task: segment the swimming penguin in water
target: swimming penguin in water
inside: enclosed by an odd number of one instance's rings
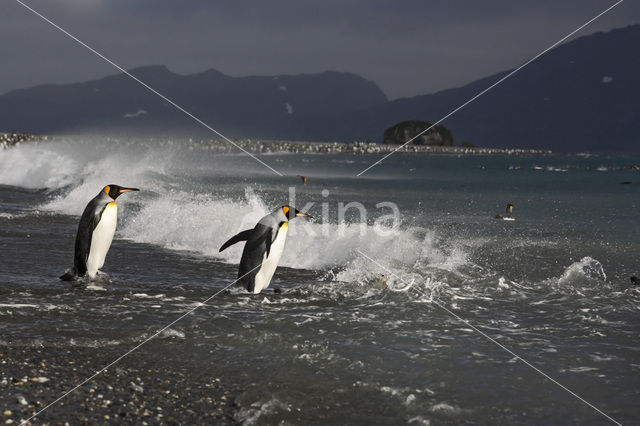
[[[68,281],[87,276],[94,279],[99,269],[103,266],[107,253],[109,249],[115,232],[117,221],[117,206],[115,199],[123,193],[133,191],[140,191],[136,188],[127,188],[112,184],[104,187],[97,196],[90,201],[83,212],[78,228],[75,245],[74,266],[59,278]]]
[[[288,222],[296,217],[311,217],[310,215],[300,212],[296,209],[285,205],[262,218],[253,229],[243,231],[233,237],[223,244],[219,251],[221,252],[230,246],[240,241],[247,241],[242,254],[238,272],[238,283],[252,293],[257,294],[268,287],[278,264],[284,248],[288,229]]]
[[[307,179],[306,177],[302,175],[298,175],[297,177],[301,180],[303,184],[306,184],[307,183]]]
[[[384,274],[380,276],[380,284],[383,288],[387,288],[388,286],[386,278]]]
[[[505,209],[505,213],[501,215],[502,214],[496,214],[495,218],[501,220],[514,221],[515,219],[513,216],[513,211],[514,205],[512,204],[507,204]]]

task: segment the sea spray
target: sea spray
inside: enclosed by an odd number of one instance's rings
[[[181,144],[168,141],[142,142],[81,138],[49,142],[46,146],[24,145],[3,151],[0,162],[13,168],[5,167],[0,175],[0,184],[11,184],[34,188],[48,188],[51,197],[38,208],[50,212],[79,215],[88,201],[106,184],[115,183],[139,187],[143,190],[136,199],[120,201],[118,237],[171,249],[194,252],[223,262],[237,264],[243,245],[237,245],[222,253],[217,252],[223,242],[240,231],[252,228],[260,218],[286,202],[290,183],[272,177],[253,179],[252,184],[243,184],[238,172],[229,161],[247,158],[207,152],[206,146],[191,146],[185,150]],[[468,247],[474,244],[406,221],[397,211],[395,220],[383,220],[390,212],[389,208],[369,209],[366,217],[340,214],[340,208],[348,206],[350,201],[331,198],[327,188],[305,193],[302,199],[315,201],[317,209],[322,211],[318,221],[301,223],[293,221],[281,265],[290,268],[316,270],[321,277],[330,270],[337,281],[370,282],[385,272],[361,257],[360,250],[400,276],[414,275],[415,281],[425,283],[428,278],[438,278],[434,271],[456,273],[468,263]],[[251,177],[255,171],[248,168],[244,173]]]

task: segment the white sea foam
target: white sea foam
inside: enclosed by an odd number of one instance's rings
[[[265,402],[260,402],[260,401],[252,403],[249,407],[240,408],[235,415],[236,420],[243,424],[250,425],[257,424],[262,416],[276,413],[280,411],[288,412],[291,411],[291,406],[287,403],[274,398],[273,398]]]
[[[184,339],[185,337],[185,333],[181,331],[169,328],[170,329],[164,330],[161,334],[161,336],[167,338],[173,338]]]
[[[144,293],[136,293],[132,294],[132,297],[141,298],[157,299],[162,298],[166,295],[163,294],[151,295]]]
[[[339,281],[373,280],[386,272],[383,268],[375,266],[357,251],[361,251],[392,270],[403,265],[413,265],[418,268],[437,268],[453,271],[467,262],[467,255],[463,248],[454,245],[448,252],[438,248],[435,233],[416,228],[387,230],[380,234],[372,225],[362,228],[360,224],[324,224],[298,219],[291,222],[291,227],[281,265],[285,267],[321,270],[338,267],[333,277]],[[270,212],[267,202],[247,188],[244,200],[222,199],[207,195],[184,192],[173,192],[145,202],[141,209],[127,220],[125,225],[120,231],[120,235],[133,241],[155,244],[171,249],[192,251],[230,263],[238,263],[244,244],[237,244],[220,253],[219,248],[225,241],[242,230],[251,229],[260,218]]]
[[[38,305],[31,304],[9,303],[0,303],[0,308],[10,308],[14,309],[33,308],[37,308],[40,306]]]
[[[578,367],[574,367],[564,371],[568,371],[576,373],[590,372],[599,370],[598,368],[585,366],[582,366]]]
[[[29,144],[21,144],[10,149],[3,150],[0,156],[0,184],[18,186],[29,188],[62,187],[72,183],[75,175],[80,171],[81,165],[70,155],[52,150],[43,145]]]
[[[431,407],[431,411],[451,415],[457,415],[461,414],[464,410],[460,408],[442,401],[441,403],[435,404]]]
[[[584,282],[586,278],[591,281],[596,281],[605,282],[607,278],[603,266],[599,261],[587,256],[582,258],[581,260],[572,264],[566,268],[562,275],[558,280],[558,284],[571,284],[577,282]]]
[[[86,286],[86,290],[99,291],[106,291],[106,288],[102,286],[93,284],[90,284]]]
[[[71,338],[68,342],[69,347],[70,346],[96,348],[115,346],[118,346],[124,342],[123,340],[111,339],[102,339],[80,338]]]
[[[138,299],[149,299],[154,301],[173,302],[179,302],[184,301],[185,298],[181,296],[168,297],[164,294],[150,295],[146,293],[133,293],[131,296]]]
[[[430,425],[430,420],[426,419],[422,416],[414,416],[416,417],[409,418],[407,422],[409,423],[407,424],[416,424],[426,426]]]

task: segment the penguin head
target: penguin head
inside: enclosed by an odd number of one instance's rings
[[[506,207],[506,212],[508,213],[512,213],[513,211],[514,205],[512,204],[507,204]]]
[[[312,218],[312,216],[304,213],[302,213],[295,208],[287,205],[284,205],[279,209],[282,213],[286,219],[288,221],[293,219],[296,217],[305,217]]]
[[[123,193],[128,192],[135,191],[139,191],[139,189],[135,188],[128,188],[119,186],[114,184],[111,184],[104,187],[103,190],[108,196],[115,200],[117,197]]]

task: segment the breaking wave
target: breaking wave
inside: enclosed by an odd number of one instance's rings
[[[182,145],[167,141],[152,144],[143,142],[82,139],[20,145],[2,152],[0,159],[0,184],[34,188],[45,188],[50,192],[49,200],[40,206],[41,210],[79,216],[88,200],[97,194],[104,185],[111,183],[142,188],[141,192],[119,198],[120,225],[116,236],[137,242],[153,244],[169,249],[190,251],[225,262],[237,263],[242,249],[241,243],[221,253],[217,250],[226,240],[240,231],[250,228],[263,216],[283,204],[283,190],[258,191],[261,181],[259,173],[253,182],[229,181],[229,176],[248,175],[247,170],[229,164],[229,155],[211,154],[204,146]],[[441,237],[436,231],[409,224],[393,228],[357,222],[340,224],[297,219],[292,222],[281,265],[292,268],[317,270],[329,280],[366,282],[386,274],[392,283],[394,274],[408,280],[427,277],[424,271],[435,270],[454,271],[468,263],[468,254],[462,243]],[[361,253],[379,261],[381,265],[372,265]]]
[[[2,151],[0,157],[0,184],[47,190],[47,200],[39,207],[41,211],[79,216],[88,200],[95,196],[105,184],[114,183],[142,188],[141,192],[122,196],[118,201],[120,209],[117,237],[179,251],[188,251],[222,262],[236,264],[241,256],[242,244],[238,244],[220,253],[218,248],[230,237],[253,226],[260,218],[286,202],[291,181],[271,174],[265,169],[255,169],[254,160],[245,156],[214,153],[204,144],[155,141],[73,139],[19,145]],[[409,221],[392,228],[358,220],[340,224],[334,219],[325,223],[321,217],[317,220],[296,219],[292,221],[281,266],[316,271],[318,281],[368,283],[383,282],[392,290],[405,291],[415,284],[424,289],[433,289],[454,281],[472,292],[482,287],[495,289],[500,276],[510,277],[481,258],[485,266],[479,266],[476,254],[493,250],[499,264],[510,258],[509,247],[492,249],[490,240]],[[546,287],[550,284],[557,290],[596,286],[607,281],[602,265],[595,259],[585,257],[566,268],[560,276],[549,276],[529,285]],[[535,246],[534,241],[516,249],[525,253]],[[510,291],[519,291],[517,283],[510,281]],[[504,285],[495,291],[506,291]]]

